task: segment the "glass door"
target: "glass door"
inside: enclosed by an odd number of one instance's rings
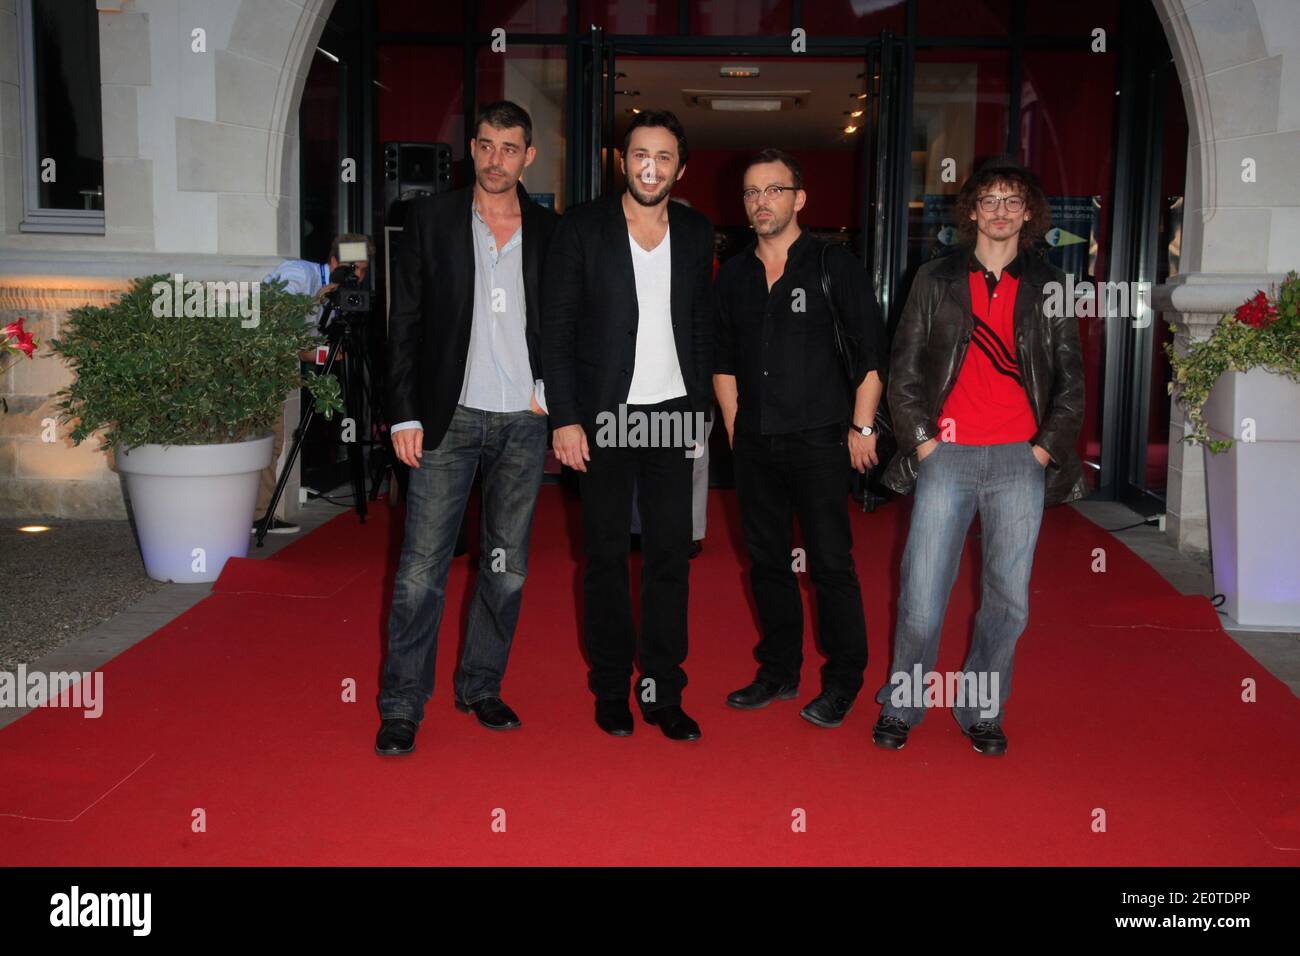
[[[607,180],[606,157],[608,138],[607,126],[612,126],[614,90],[613,50],[606,43],[603,29],[593,25],[585,42],[579,45],[579,88],[578,92],[573,194],[575,203],[597,198],[603,194]]]
[[[891,327],[902,307],[903,281],[907,263],[908,194],[910,167],[907,108],[911,95],[906,45],[889,30],[884,30],[878,40],[868,43],[865,53],[864,89],[861,95],[864,111],[861,121],[867,133],[868,148],[863,151],[861,176],[863,185],[863,239],[859,254],[871,272],[882,317]]]

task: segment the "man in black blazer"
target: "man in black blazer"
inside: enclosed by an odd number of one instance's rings
[[[711,271],[714,231],[705,217],[668,197],[687,164],[688,149],[682,125],[671,112],[646,110],[634,117],[622,147],[627,190],[566,211],[551,243],[543,301],[543,352],[555,453],[562,463],[580,472],[586,568],[584,579],[584,636],[599,727],[616,736],[629,735],[634,727],[628,697],[635,652],[641,675],[635,691],[646,720],[672,739],[698,740],[699,727],[680,707],[686,681],[688,565],[692,534],[692,466],[711,404]],[[634,478],[642,523],[641,627],[639,641],[631,612],[628,577],[631,496]]]
[[[519,179],[535,157],[530,116],[518,105],[504,101],[483,108],[469,143],[477,182],[472,187],[415,201],[408,211],[393,280],[388,345],[388,395],[393,445],[398,458],[410,467],[405,534],[388,623],[388,645],[380,696],[381,724],[375,750],[382,755],[409,754],[433,688],[438,635],[450,562],[475,473],[482,470],[482,511],[479,571],[471,601],[466,640],[454,681],[455,705],[492,730],[518,728],[519,718],[501,699],[500,687],[519,614],[533,512],[542,476],[547,437],[540,331],[541,276],[546,252],[558,216],[530,200]]]

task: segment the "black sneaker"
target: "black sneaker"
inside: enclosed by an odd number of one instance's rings
[[[899,718],[891,716],[881,716],[873,728],[873,742],[884,749],[900,750],[905,746],[910,729],[909,725]]]
[[[981,721],[972,725],[963,732],[971,739],[974,749],[980,753],[992,756],[1004,755],[1007,747],[1007,738],[996,721]]]
[[[270,534],[293,534],[300,532],[300,526],[287,522],[275,517],[272,521],[267,533]],[[262,519],[257,519],[253,525],[251,533],[257,534],[262,524]]]

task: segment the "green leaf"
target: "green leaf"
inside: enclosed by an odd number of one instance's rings
[[[282,283],[259,285],[258,325],[245,329],[237,310],[219,308],[217,302],[205,300],[203,317],[154,316],[154,283],[171,283],[169,276],[138,277],[116,303],[101,307],[89,306],[73,310],[60,338],[49,345],[69,363],[76,375],[72,384],[58,393],[63,422],[76,421],[72,434],[75,444],[102,430],[103,446],[178,445],[236,442],[269,433],[286,395],[301,387],[311,388],[325,414],[342,408],[340,385],[334,376],[301,375],[297,353],[316,343],[306,319],[316,309],[311,297],[284,292]]]

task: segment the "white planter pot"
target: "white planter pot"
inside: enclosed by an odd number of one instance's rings
[[[1226,372],[1215,384],[1203,409],[1209,435],[1214,440],[1235,439],[1230,451],[1218,454],[1204,451],[1211,550],[1215,589],[1225,596],[1224,611],[1241,626],[1285,630],[1300,629],[1300,569],[1295,561],[1300,538],[1300,497],[1297,493],[1297,477],[1300,473],[1300,384],[1260,368],[1247,372]]]
[[[116,465],[125,480],[147,573],[156,580],[183,583],[214,582],[228,558],[247,556],[261,470],[271,463],[274,439],[269,435],[244,442],[223,444],[176,446],[148,445],[118,451]]]

